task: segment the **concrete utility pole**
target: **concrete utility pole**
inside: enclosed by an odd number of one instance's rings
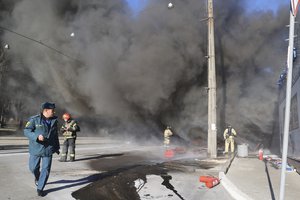
[[[215,58],[215,54],[214,33],[214,28],[213,7],[213,0],[208,0],[208,155],[212,158],[216,158],[217,156],[217,138],[216,117],[216,79]]]

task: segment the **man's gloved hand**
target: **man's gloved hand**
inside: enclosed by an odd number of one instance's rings
[[[58,150],[54,153],[57,153],[58,156],[60,153],[60,151]]]

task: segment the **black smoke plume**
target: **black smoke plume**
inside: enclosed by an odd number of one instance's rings
[[[169,124],[179,136],[187,139],[205,138],[207,127],[207,43],[206,0],[175,0],[173,9],[167,9],[167,1],[151,0],[145,8],[138,13],[133,13],[123,0],[93,0],[89,1],[73,0],[64,1],[56,0],[19,0],[9,1],[1,0],[1,25],[35,39],[56,49],[73,58],[66,57],[41,45],[6,31],[2,31],[1,40],[10,44],[11,49],[8,53],[11,61],[6,94],[1,94],[22,102],[23,108],[14,109],[16,114],[26,117],[39,111],[39,105],[45,100],[56,102],[59,108],[58,112],[69,111],[79,119],[90,123],[86,124],[89,130],[98,132],[139,134],[143,136],[148,135],[161,135],[161,129]],[[215,1],[215,30],[218,96],[218,135],[221,139],[226,123],[230,123],[238,132],[242,139],[256,143],[272,134],[274,119],[273,113],[277,99],[277,77],[285,63],[287,30],[289,7],[280,7],[277,13],[271,11],[246,12],[245,1],[237,0],[226,1]],[[72,38],[71,33],[76,34]]]

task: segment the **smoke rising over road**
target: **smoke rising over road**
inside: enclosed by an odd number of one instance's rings
[[[153,0],[139,13],[133,14],[125,2],[121,0],[100,0],[88,1],[72,0],[64,1],[18,0],[12,1],[2,0],[1,4],[6,5],[1,14],[1,25],[49,45],[80,61],[72,60],[33,42],[7,32],[2,32],[1,40],[10,44],[11,48],[9,54],[11,63],[8,95],[12,98],[21,99],[25,106],[21,112],[25,115],[38,111],[37,105],[46,100],[54,101],[61,110],[66,110],[82,118],[97,116],[94,125],[99,123],[120,128],[124,131],[149,134],[159,130],[164,125],[171,125],[181,137],[194,137],[193,134],[205,134],[207,127],[207,69],[206,51],[207,47],[207,23],[201,19],[206,18],[206,0],[175,0],[173,9],[167,9],[167,1]],[[216,65],[218,72],[218,86],[219,132],[220,136],[226,123],[231,123],[245,139],[253,140],[271,134],[274,118],[273,114],[277,98],[276,81],[285,59],[286,45],[284,41],[288,31],[284,28],[288,20],[288,8],[282,7],[277,13],[267,12],[245,13],[244,1],[229,0],[225,1],[215,1]],[[75,37],[69,37],[74,31]]]

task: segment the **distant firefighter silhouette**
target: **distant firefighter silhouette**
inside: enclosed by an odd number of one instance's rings
[[[230,145],[230,148],[232,154],[234,151],[235,146],[234,143],[234,138],[235,138],[237,134],[235,130],[234,129],[231,125],[228,125],[224,132],[223,137],[224,135],[225,145],[225,152],[223,153],[228,153],[228,149]]]
[[[164,131],[164,145],[165,147],[169,147],[170,143],[170,138],[173,134],[171,130],[171,128],[172,127],[168,126],[167,127]]]

